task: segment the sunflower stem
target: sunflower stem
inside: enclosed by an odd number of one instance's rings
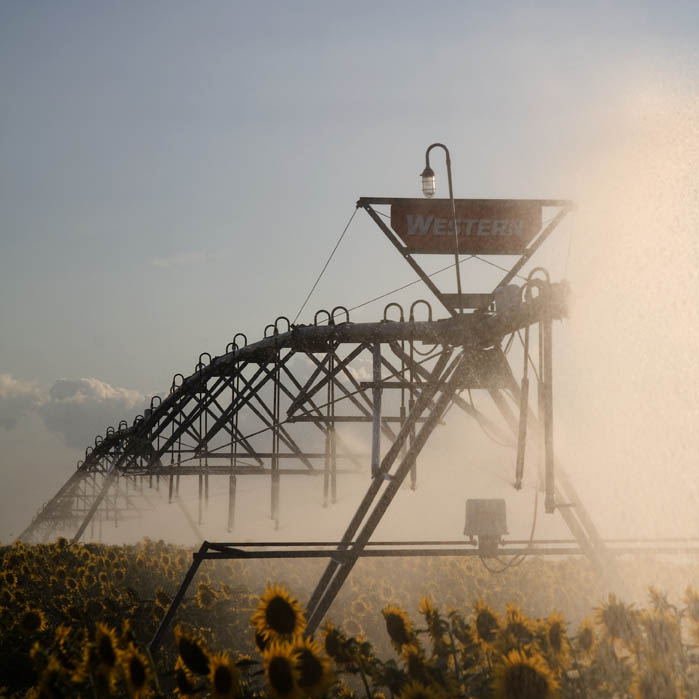
[[[587,699],[588,694],[587,691],[587,685],[585,677],[577,657],[577,653],[572,643],[570,645],[571,649],[571,653],[573,658],[573,663],[575,668],[578,673],[580,678],[583,695],[583,699]]]
[[[363,682],[367,698],[368,699],[372,699],[372,696],[363,667],[363,661],[360,655],[359,660],[358,667],[362,681]]]
[[[455,672],[459,689],[461,689],[462,680],[461,677],[461,672],[456,652],[456,648],[455,639],[450,626],[449,629],[449,635],[451,647],[451,651],[454,662]]]

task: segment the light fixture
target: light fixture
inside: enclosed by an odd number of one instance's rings
[[[454,238],[454,254],[458,299],[458,314],[464,313],[460,273],[459,244],[458,236],[459,232],[457,225],[456,210],[452,184],[451,162],[448,148],[444,144],[438,143],[433,143],[427,149],[425,153],[425,168],[421,174],[422,182],[422,189],[423,193],[426,198],[432,198],[436,192],[436,185],[434,172],[430,166],[429,158],[431,150],[437,147],[442,149],[445,153],[448,178],[449,201],[451,205],[451,209]]]
[[[422,190],[425,197],[430,198],[434,196],[436,189],[435,175],[433,170],[428,165],[421,174],[422,180]]]

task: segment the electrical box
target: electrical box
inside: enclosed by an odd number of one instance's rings
[[[463,535],[468,535],[472,540],[477,536],[479,549],[483,555],[495,555],[502,536],[508,533],[506,521],[506,504],[504,499],[467,499],[466,504],[466,519]]]

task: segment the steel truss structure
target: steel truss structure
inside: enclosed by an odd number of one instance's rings
[[[187,378],[176,376],[169,396],[161,401],[156,396],[144,414],[99,438],[77,470],[22,534],[20,539],[47,538],[57,533],[67,533],[77,541],[100,512],[96,521],[118,521],[125,511],[135,512],[140,506],[137,499],[153,487],[166,488],[170,499],[175,500],[182,477],[197,477],[199,484],[199,522],[203,519],[210,477],[227,476],[229,480],[228,528],[233,529],[237,476],[251,474],[271,477],[270,514],[275,521],[279,516],[280,477],[297,474],[321,478],[325,501],[335,500],[338,473],[362,471],[370,454],[353,452],[335,428],[341,423],[367,424],[378,436],[405,451],[417,438],[418,430],[455,367],[443,363],[461,358],[459,378],[447,400],[504,438],[504,431],[457,394],[464,389],[486,389],[509,418],[515,419],[503,393],[515,389],[517,382],[499,343],[501,338],[537,320],[543,312],[544,298],[523,303],[516,316],[466,314],[439,320],[386,320],[376,323],[329,322],[325,325],[296,326],[280,332],[279,323],[268,328],[268,336],[253,344],[229,347],[227,354],[199,363],[195,372]],[[552,286],[552,317],[563,316],[563,287]],[[368,365],[372,367],[373,381],[360,380]],[[390,390],[401,397],[391,402],[381,396]],[[426,357],[417,353],[425,344],[432,347]],[[382,411],[381,406],[397,408],[394,415]],[[372,466],[376,472],[378,451],[374,450]],[[412,464],[410,481],[415,485],[416,469]]]
[[[384,233],[448,313],[447,317],[434,319],[430,302],[417,300],[406,315],[398,304],[388,304],[380,322],[353,323],[344,307],[316,313],[313,325],[293,325],[283,316],[266,328],[262,339],[249,345],[245,336],[238,333],[220,357],[202,353],[191,376],[175,375],[167,398],[153,397],[149,408],[130,424],[124,421],[97,438],[71,478],[40,511],[19,538],[45,540],[60,533],[78,541],[89,529],[93,537],[103,523],[138,514],[151,488],[166,490],[169,501],[177,501],[182,479],[196,479],[198,487],[198,524],[202,523],[212,479],[228,479],[227,530],[233,530],[236,513],[236,488],[239,475],[262,475],[270,478],[269,515],[279,522],[281,477],[309,477],[321,480],[324,505],[336,500],[339,474],[362,473],[369,481],[365,495],[339,543],[319,543],[316,555],[330,558],[308,606],[309,630],[317,627],[358,558],[378,549],[369,540],[404,481],[415,487],[419,454],[451,407],[457,408],[517,451],[516,483],[521,483],[521,464],[527,428],[539,439],[546,510],[559,510],[573,537],[572,541],[528,543],[514,552],[584,553],[603,567],[606,549],[573,486],[553,457],[552,324],[566,315],[567,285],[550,282],[547,274],[530,275],[514,302],[502,303],[499,292],[507,288],[572,207],[569,201],[539,200],[538,204],[559,209],[493,289],[461,295],[443,293],[374,207],[406,200],[363,198],[357,202]],[[529,328],[538,327],[537,412],[528,407]],[[526,336],[521,380],[507,357],[508,340],[521,331]],[[475,390],[486,392],[502,419],[492,421],[461,394]],[[211,556],[241,556],[239,545],[205,543],[215,554],[195,553],[195,561]],[[424,555],[402,542],[391,555]],[[440,541],[438,549],[422,548],[433,556],[451,548]],[[262,548],[243,555],[264,558],[269,552]],[[457,552],[483,553],[461,544]],[[367,444],[365,451],[357,451],[355,444]],[[194,571],[181,588],[182,595]]]

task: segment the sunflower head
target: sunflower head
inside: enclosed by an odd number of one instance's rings
[[[535,625],[529,618],[524,615],[519,607],[514,604],[506,604],[506,610],[505,621],[499,635],[499,643],[504,653],[514,649],[522,649],[534,641]]]
[[[444,695],[443,691],[437,686],[429,684],[425,684],[416,681],[412,681],[403,686],[398,699],[443,699]]]
[[[175,630],[175,635],[179,656],[187,668],[196,675],[205,676],[209,674],[210,668],[210,658],[203,641],[186,632],[179,626]]]
[[[448,613],[448,618],[451,632],[458,641],[465,647],[471,646],[474,642],[473,634],[471,628],[458,611],[454,610],[450,610]]]
[[[582,623],[578,631],[577,640],[577,645],[581,652],[588,658],[592,657],[596,643],[596,639],[593,622],[589,619],[585,619]]]
[[[391,605],[387,605],[382,611],[390,641],[399,654],[404,646],[413,642],[414,638],[410,621],[407,615],[401,608]]]
[[[10,588],[13,588],[17,586],[19,579],[16,573],[9,569],[2,573],[2,580],[3,584]]]
[[[349,640],[341,630],[328,621],[325,625],[323,631],[325,653],[338,664],[346,664],[352,661],[353,657],[349,644]]]
[[[298,602],[295,598],[291,597],[284,587],[275,584],[267,587],[265,592],[260,599],[257,610],[250,620],[257,633],[265,639],[280,640],[289,640],[302,633],[306,625],[306,619]]]
[[[474,641],[484,648],[491,647],[501,626],[499,618],[496,612],[487,604],[482,599],[475,603],[474,612],[474,618],[472,626]]]
[[[210,584],[205,582],[199,582],[197,586],[196,598],[199,608],[204,609],[208,609],[212,607],[218,598],[217,594]]]
[[[539,635],[540,644],[551,667],[559,671],[567,668],[570,660],[570,648],[565,627],[565,621],[563,617],[560,613],[554,612],[550,617],[541,624]]]
[[[299,699],[304,696],[298,685],[299,675],[293,653],[293,647],[291,643],[275,640],[263,651],[264,671],[268,686],[273,696],[277,699]]]
[[[298,686],[306,695],[315,699],[324,696],[327,691],[332,684],[334,679],[331,671],[329,658],[324,654],[321,644],[306,637],[298,637],[293,644],[292,653],[298,675]]]
[[[521,699],[546,699],[554,696],[558,686],[556,680],[541,656],[537,654],[528,655],[518,650],[512,650],[502,657],[495,670],[494,682],[493,686],[496,699],[510,699],[514,697]]]
[[[136,648],[133,644],[130,644],[126,651],[122,655],[121,661],[123,672],[129,689],[130,697],[141,697],[147,692],[151,679],[151,675],[149,663],[143,653]]]
[[[19,616],[18,620],[19,628],[24,635],[28,636],[32,636],[45,630],[47,626],[46,616],[42,610],[37,608],[35,609],[27,607]]]
[[[189,696],[197,694],[200,691],[192,674],[184,663],[181,657],[178,657],[174,667],[175,687],[175,692],[176,696]]]
[[[240,685],[239,683],[240,674],[235,664],[227,653],[220,652],[215,654],[211,657],[209,679],[212,696],[221,699],[231,699],[240,695]]]
[[[610,594],[607,602],[602,604],[596,609],[598,623],[602,625],[611,639],[619,639],[628,645],[632,644],[638,636],[638,625],[636,612],[632,609],[631,605],[627,605],[617,599],[614,594]]]
[[[641,624],[645,631],[646,645],[651,658],[668,659],[681,652],[682,648],[681,632],[679,622],[669,610],[661,611],[652,610],[641,614]]]
[[[94,644],[95,656],[98,663],[102,666],[111,670],[116,666],[119,656],[119,651],[117,645],[117,636],[115,630],[102,623],[98,622],[96,625],[96,630]]]

